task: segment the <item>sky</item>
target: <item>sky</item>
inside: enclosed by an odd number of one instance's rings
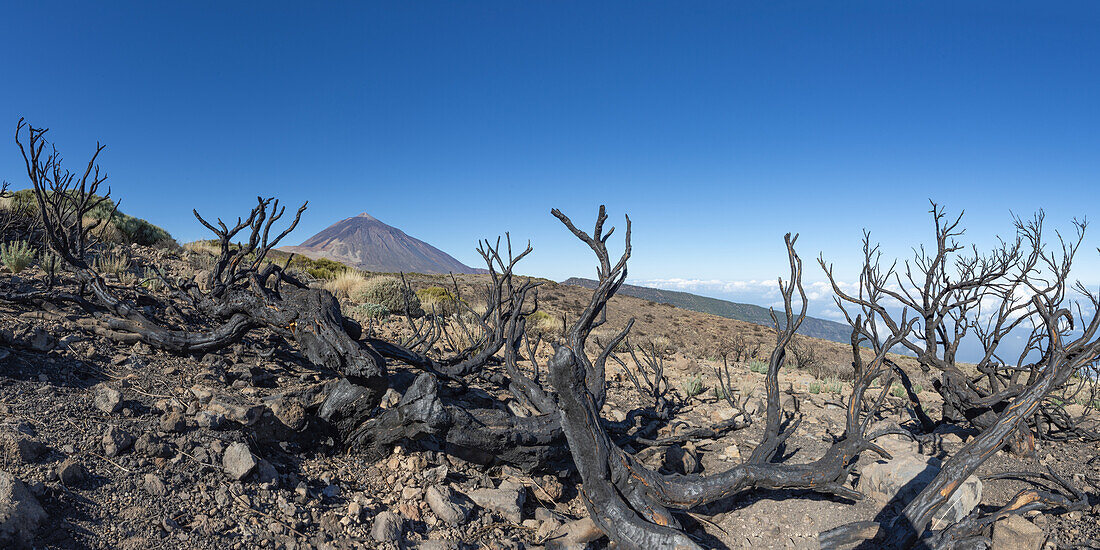
[[[968,239],[982,247],[1012,233],[1011,215],[1045,210],[1050,228],[1069,229],[1073,217],[1092,217],[1100,204],[1100,4],[1031,2],[501,2],[165,3],[15,2],[5,5],[0,31],[0,124],[13,133],[19,116],[45,128],[75,170],[101,141],[108,146],[99,159],[123,211],[161,224],[181,242],[208,237],[190,211],[229,218],[248,212],[259,194],[310,207],[286,244],[297,244],[335,221],[364,211],[475,266],[477,240],[506,233],[535,247],[521,271],[558,280],[594,274],[595,257],[548,213],[556,206],[589,230],[602,203],[621,232],[624,213],[634,222],[631,281],[768,305],[775,303],[774,279],[788,272],[782,234],[796,231],[809,287],[825,280],[814,259],[821,253],[848,282],[859,273],[862,230],[869,229],[891,259],[932,238],[929,199],[964,215]],[[0,176],[18,188],[28,186],[19,151],[10,137],[0,143]],[[1096,228],[1079,257],[1075,276],[1100,284]],[[837,318],[824,291],[816,295],[810,313]]]

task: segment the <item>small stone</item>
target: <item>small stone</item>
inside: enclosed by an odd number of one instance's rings
[[[384,511],[375,516],[371,530],[371,535],[373,539],[379,542],[394,541],[400,540],[403,533],[403,522],[398,516],[388,511]]]
[[[174,454],[170,445],[166,443],[161,439],[150,434],[146,433],[137,439],[133,446],[136,453],[152,458],[168,458],[173,456]]]
[[[229,496],[227,491],[225,487],[221,487],[215,494],[214,499],[218,506],[225,506],[229,500]]]
[[[258,465],[257,461],[250,451],[247,445],[243,443],[238,442],[231,444],[226,450],[222,462],[223,467],[228,475],[235,480],[240,480],[247,476]]]
[[[186,431],[186,418],[179,410],[172,410],[160,418],[160,427],[162,431],[173,433],[180,433]]]
[[[253,425],[260,419],[266,407],[259,405],[241,402],[234,398],[224,395],[220,395],[212,398],[206,409],[211,412],[222,416],[229,420],[246,425]]]
[[[101,440],[105,454],[109,457],[113,457],[130,448],[134,442],[134,437],[127,432],[115,426],[109,426],[105,432]]]
[[[863,468],[856,489],[882,503],[906,504],[940,472],[939,461],[922,455],[901,452],[888,461],[881,460]],[[974,476],[970,476],[959,486],[933,519],[932,529],[940,529],[966,516],[981,500],[982,482]]]
[[[23,464],[35,461],[45,453],[47,449],[42,443],[28,435],[20,433],[5,434],[3,441],[3,455],[5,460],[17,464]]]
[[[419,543],[416,547],[417,550],[453,550],[459,547],[456,542],[448,540],[438,540],[434,539],[432,540],[426,540]]]
[[[956,433],[951,432],[943,435],[942,438],[942,442],[949,445],[954,446],[961,446],[964,442],[962,438]]]
[[[122,400],[120,392],[103,383],[99,383],[93,389],[93,404],[95,408],[106,414],[112,414],[118,411],[121,407]]]
[[[682,474],[693,474],[700,470],[700,464],[694,449],[674,443],[667,448],[664,459],[664,464],[665,468],[671,471]]]
[[[201,428],[214,429],[219,429],[225,424],[225,417],[219,414],[206,410],[198,412],[195,417],[196,425]]]
[[[522,522],[522,509],[525,499],[525,491],[522,485],[510,481],[502,482],[498,489],[481,488],[468,492],[469,498],[482,508],[499,514],[512,523],[518,524]]]
[[[720,456],[723,460],[735,462],[739,462],[743,459],[737,444],[731,444],[725,448]]]
[[[398,404],[401,398],[401,394],[392,388],[387,388],[380,405],[383,408],[393,408]]]
[[[283,398],[275,401],[270,406],[273,413],[276,418],[290,429],[296,431],[302,430],[308,424],[308,416],[302,404],[296,400],[287,398]]]
[[[362,507],[356,500],[348,504],[347,512],[347,516],[351,518],[355,521],[359,521],[362,513]]]
[[[427,489],[425,496],[425,500],[435,515],[440,519],[451,525],[459,525],[465,521],[469,510],[457,502],[456,496],[453,490],[447,486],[435,485]]]
[[[58,468],[58,476],[64,485],[69,486],[76,486],[84,482],[87,478],[87,472],[84,466],[79,462],[74,459],[68,459],[61,464]]]
[[[0,547],[29,547],[35,533],[48,516],[38,501],[22,482],[7,472],[0,472],[0,519]]]
[[[33,350],[43,352],[53,349],[56,344],[56,340],[47,332],[42,327],[35,327],[30,335],[26,339],[26,341]]]
[[[552,533],[545,547],[549,550],[584,548],[587,543],[597,540],[605,535],[589,517],[564,524]]]
[[[1012,515],[995,522],[993,530],[993,547],[999,550],[1039,550],[1045,539],[1045,535],[1041,529],[1019,515]]]
[[[404,501],[397,505],[397,510],[400,515],[412,521],[417,522],[422,521],[422,515],[419,507],[416,503],[409,501]]]
[[[165,484],[158,476],[152,473],[148,473],[144,475],[143,486],[146,492],[151,495],[157,497],[162,497],[166,495],[167,491]]]
[[[550,475],[546,475],[539,479],[536,483],[533,489],[538,497],[543,498],[547,498],[552,501],[557,501],[562,498],[564,491],[564,486],[557,477]]]
[[[424,479],[433,483],[441,483],[445,480],[449,473],[449,467],[445,464],[426,470],[424,473]]]
[[[279,474],[277,470],[270,462],[265,459],[259,459],[255,471],[255,479],[261,483],[268,483],[275,482],[278,478]]]

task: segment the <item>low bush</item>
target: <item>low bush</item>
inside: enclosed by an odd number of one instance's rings
[[[110,223],[104,224],[94,230],[95,236],[105,242],[117,244],[136,244],[144,246],[165,246],[174,247],[178,245],[167,231],[145,220],[128,215],[118,210],[112,201],[105,201],[89,211],[87,215],[88,221],[111,219]],[[36,205],[36,200],[33,190],[29,189],[12,192],[11,201],[12,206],[21,206]],[[92,196],[93,201],[100,197]],[[37,214],[36,206],[33,211]]]
[[[0,243],[0,261],[13,273],[18,273],[28,267],[33,263],[35,256],[35,251],[27,241],[11,241],[13,242]]]
[[[308,261],[304,267],[305,271],[312,277],[316,279],[331,280],[350,269],[345,264],[324,258],[320,258],[313,260],[305,258]]]
[[[768,364],[763,361],[754,359],[749,362],[749,367],[750,371],[755,373],[762,374],[766,374],[768,370]]]
[[[100,274],[113,276],[118,280],[124,284],[131,284],[138,278],[130,270],[131,264],[131,260],[126,254],[106,252],[96,256],[93,262],[94,267]]]
[[[690,399],[703,393],[706,389],[704,385],[702,375],[696,375],[696,376],[683,383],[682,387],[687,398]]]
[[[63,269],[63,263],[58,256],[48,250],[44,250],[39,256],[39,264],[44,272],[46,273],[49,284],[52,284],[56,278],[58,273]]]
[[[356,320],[362,321],[383,319],[389,316],[390,312],[385,306],[375,303],[366,303],[350,307],[348,312],[350,317]]]
[[[423,315],[420,300],[415,293],[408,290],[397,278],[390,276],[377,276],[364,281],[352,294],[351,299],[360,303],[378,304],[385,307],[390,312],[405,312],[414,317]]]
[[[422,308],[425,312],[433,312],[439,315],[452,315],[458,311],[459,307],[459,301],[447,288],[436,286],[416,290],[415,294],[419,300]]]

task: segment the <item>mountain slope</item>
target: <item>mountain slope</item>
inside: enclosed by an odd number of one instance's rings
[[[425,242],[410,236],[399,229],[388,225],[363,212],[357,216],[339,221],[306,240],[302,245],[283,247],[279,250],[305,255],[314,259],[322,257],[338,261],[367,271],[380,272],[410,272],[431,274],[456,273],[476,273],[480,271],[469,267],[447,254]]]
[[[769,309],[760,306],[739,303],[682,292],[624,284],[619,291],[619,294],[671,305],[685,309],[768,326],[772,325]],[[851,329],[848,325],[818,318],[806,317],[798,332],[804,335],[844,343],[850,342]],[[579,286],[590,289],[595,287],[596,281],[582,278],[570,278],[560,284]],[[780,313],[780,323],[784,322]]]

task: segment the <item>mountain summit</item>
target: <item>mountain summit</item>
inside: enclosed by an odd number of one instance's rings
[[[356,216],[339,221],[311,237],[298,246],[281,247],[283,251],[300,254],[313,258],[329,258],[367,271],[380,272],[410,272],[431,274],[454,273],[475,273],[480,272],[463,264],[451,256],[425,242],[410,236],[399,229],[386,224],[364,212]]]

